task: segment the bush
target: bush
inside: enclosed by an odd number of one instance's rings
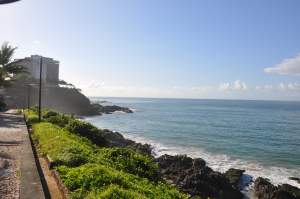
[[[102,154],[103,157],[106,158],[106,161],[110,162],[115,168],[119,170],[123,170],[129,173],[150,179],[154,181],[158,181],[159,179],[158,168],[158,164],[154,163],[154,162],[149,156],[143,155],[131,149],[127,148],[104,148],[98,150],[98,154]]]
[[[57,156],[56,164],[59,165],[64,165],[72,167],[78,166],[88,162],[89,158],[88,151],[81,148],[79,148],[73,145],[74,146],[66,146]]]
[[[41,147],[39,151],[44,155],[48,155],[53,160],[52,165],[66,165],[71,167],[80,165],[88,162],[89,159],[94,150],[94,148],[90,141],[84,138],[79,137],[71,134],[65,130],[54,125],[49,123],[40,123],[33,125],[34,132],[33,137],[34,141],[40,145]]]
[[[87,123],[80,121],[75,124],[72,119],[68,127],[77,133],[71,133],[66,129],[50,123],[44,122],[33,125],[34,133],[32,134],[34,142],[38,144],[38,149],[41,154],[49,156],[53,161],[53,168],[59,172],[61,178],[68,189],[72,199],[80,199],[87,198],[91,199],[102,198],[119,198],[138,199],[142,198],[175,199],[188,198],[188,196],[180,192],[176,188],[156,180],[157,174],[157,166],[150,157],[138,153],[131,149],[125,148],[101,148],[96,146],[88,139],[77,134],[84,133],[88,130],[93,133],[95,127]]]
[[[34,124],[39,122],[39,120],[38,116],[34,115],[28,115],[26,119],[26,122],[29,124]]]
[[[44,110],[42,116],[43,114],[43,118],[49,118],[54,116],[58,116],[60,114],[56,112],[51,110]]]
[[[97,164],[86,164],[79,167],[71,168],[64,166],[57,167],[57,168],[64,183],[68,189],[74,193],[73,198],[78,197],[79,193],[82,195],[87,195],[91,198],[100,198],[101,194],[105,199],[105,196],[110,196],[112,198],[118,197],[114,194],[120,194],[126,198],[152,198],[171,199],[188,198],[185,194],[180,193],[177,189],[168,185],[161,183],[154,183],[144,178],[137,177],[133,175],[125,173],[126,172],[116,170],[112,168]],[[113,195],[113,190],[116,191]],[[86,194],[90,192],[90,195]]]
[[[46,117],[46,121],[59,126],[61,127],[65,127],[69,122],[71,119],[71,117],[63,115],[53,115],[55,116],[51,116],[47,118]]]
[[[92,141],[95,144],[99,146],[104,146],[106,143],[104,136],[101,130],[97,129],[96,127],[89,123],[83,121],[77,120],[71,120],[66,127],[67,130],[78,135],[85,137]]]
[[[106,190],[102,192],[102,193],[98,191],[94,191],[90,193],[86,196],[86,199],[121,199],[119,198],[125,199],[123,198],[130,199],[145,199],[146,197],[140,195],[134,192],[126,190],[117,185],[110,185]]]

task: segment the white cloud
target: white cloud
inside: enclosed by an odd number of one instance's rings
[[[256,85],[255,90],[259,90],[264,91],[273,90],[274,87],[271,85],[263,85],[261,86],[257,86]]]
[[[234,88],[236,90],[247,90],[247,87],[245,83],[239,80],[236,80],[234,83],[233,89]]]
[[[292,82],[288,83],[280,83],[278,87],[280,90],[285,91],[300,91],[300,83],[295,83],[297,82],[291,83]]]
[[[300,75],[300,55],[299,53],[296,57],[292,58],[285,59],[280,63],[278,64],[273,67],[269,67],[264,69],[265,72],[267,73],[271,73],[283,75]]]
[[[230,89],[230,83],[224,82],[226,83],[221,83],[219,86],[219,90],[224,91],[226,91]]]
[[[222,91],[237,90],[242,91],[247,90],[247,86],[245,82],[243,82],[240,80],[236,80],[232,83],[226,82],[225,83],[221,83],[219,86],[219,90]]]
[[[127,84],[116,85],[92,80],[89,82],[82,82],[75,85],[82,89],[83,93],[89,96],[107,96],[130,97],[156,97],[165,98],[163,97],[172,98],[202,98],[225,99],[285,99],[283,100],[295,99],[300,100],[300,82],[284,82],[277,85],[267,84],[263,84],[255,86],[248,85],[244,82],[240,80],[236,80],[231,82],[225,82],[218,85],[217,84],[211,85],[184,86],[162,87],[156,87],[137,85],[139,86],[125,85]]]

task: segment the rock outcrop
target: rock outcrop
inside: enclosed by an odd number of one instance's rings
[[[254,185],[255,195],[256,195],[258,199],[300,199],[300,189],[297,188],[288,184],[284,184],[276,186],[270,183],[268,179],[260,177],[256,179]]]
[[[243,197],[242,193],[235,187],[236,184],[239,179],[237,179],[237,173],[243,173],[239,172],[233,172],[231,171],[226,175],[219,172],[213,171],[210,167],[206,166],[206,162],[202,158],[193,159],[184,155],[171,156],[169,155],[164,155],[156,158],[156,162],[160,165],[160,172],[163,178],[180,188],[181,190],[194,196],[199,196],[205,198],[228,199],[242,199]],[[227,177],[231,173],[236,174],[232,178],[231,183]]]
[[[113,105],[109,106],[103,106],[99,104],[92,104],[90,100],[85,95],[81,93],[79,89],[74,88],[62,87],[56,84],[50,84],[44,83],[42,86],[42,107],[51,109],[62,113],[78,115],[101,115],[102,113],[107,114],[112,113],[116,111],[120,111],[128,113],[133,113],[129,108]],[[38,84],[36,81],[33,85],[32,82],[28,82],[16,81],[13,85],[5,90],[6,99],[5,101],[9,108],[25,108],[34,106],[38,104],[39,96]]]
[[[132,113],[134,112],[130,109],[126,107],[122,107],[115,105],[108,106],[104,106],[99,104],[92,104],[93,108],[94,107],[97,112],[106,114],[110,114],[114,112],[119,111],[127,113]]]
[[[246,171],[244,170],[237,169],[231,168],[230,169],[226,171],[224,175],[228,179],[230,184],[237,189],[242,189],[243,187],[242,188],[241,178],[243,174]]]
[[[144,154],[151,156],[152,150],[152,149],[151,145],[147,144],[138,143],[132,140],[124,138],[125,137],[121,134],[120,133],[111,131],[107,129],[105,129],[102,131],[108,147],[128,147],[138,151]]]

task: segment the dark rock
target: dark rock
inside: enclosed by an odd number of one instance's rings
[[[241,189],[241,185],[240,187],[241,182],[240,181],[242,176],[245,171],[246,170],[243,170],[237,169],[231,168],[225,172],[225,176],[228,180],[231,185],[238,189]]]
[[[124,136],[118,132],[114,132],[107,129],[103,129],[102,132],[107,144],[107,146],[112,147],[128,147],[133,149],[141,153],[151,156],[152,150],[152,149],[151,145],[147,144],[136,143],[136,142],[129,139],[124,138]]]
[[[108,106],[104,106],[99,104],[92,104],[93,106],[99,113],[110,114],[116,111],[121,111],[127,113],[132,113],[134,112],[130,109],[126,107],[122,107],[115,105]]]
[[[221,173],[213,171],[211,168],[207,167],[205,162],[202,158],[193,159],[185,155],[179,155],[175,156],[167,155],[162,155],[154,160],[159,164],[160,168],[160,172],[163,178],[169,181],[174,184],[184,192],[189,193],[192,197],[199,196],[204,198],[208,198],[233,199],[239,199],[243,198],[242,193],[231,185],[225,175]]]
[[[268,179],[259,177],[255,180],[254,187],[255,193],[258,198],[259,199],[300,199],[300,189],[299,189],[296,187],[286,184],[275,186],[274,185],[270,183]]]

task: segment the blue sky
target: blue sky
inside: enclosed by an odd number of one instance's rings
[[[81,87],[84,93],[91,96],[127,96],[150,97],[256,99],[300,100],[300,1],[294,0],[236,1],[192,0],[185,1],[173,0],[130,0],[108,1],[91,0],[87,1],[57,0],[46,1],[30,0],[23,0],[18,3],[0,6],[1,28],[0,35],[1,41],[9,41],[13,45],[19,46],[16,57],[20,58],[33,54],[40,54],[44,56],[52,57],[60,61],[60,78]]]

